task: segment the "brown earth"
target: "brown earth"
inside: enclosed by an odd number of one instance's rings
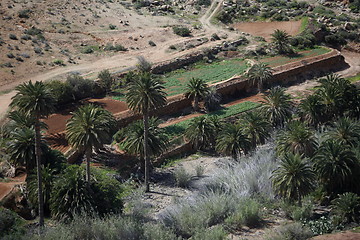
[[[299,33],[300,28],[301,24],[301,20],[297,21],[277,22],[244,22],[232,24],[234,28],[243,32],[249,33],[254,36],[257,36],[265,38],[268,42],[271,38],[271,34],[277,29],[286,31],[289,34],[293,36]]]
[[[352,231],[347,231],[345,232],[337,233],[333,234],[329,234],[318,236],[311,239],[313,240],[360,240],[360,233],[350,232]]]
[[[16,185],[19,185],[24,183],[26,179],[26,174],[23,174],[13,178],[6,178],[10,181],[6,182],[0,182],[0,203],[2,199],[9,194]]]

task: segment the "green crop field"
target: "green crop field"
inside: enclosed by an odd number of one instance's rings
[[[251,102],[247,101],[248,102],[244,102],[221,109],[207,114],[207,116],[216,116],[220,119],[223,119],[240,113],[245,112],[258,107],[260,106],[260,103]],[[166,132],[170,139],[172,139],[179,136],[183,134],[190,123],[195,117],[194,118],[188,119],[178,123],[168,126],[164,128]]]
[[[230,78],[235,75],[239,75],[245,72],[247,67],[244,59],[236,58],[213,62],[212,64],[201,62],[197,63],[185,69],[180,69],[161,75],[156,76],[164,83],[165,91],[169,96],[171,96],[184,93],[188,82],[192,78],[200,78],[209,84],[216,83]],[[273,67],[282,65],[300,60],[304,58],[316,56],[324,54],[330,51],[328,48],[321,47],[317,47],[313,49],[300,52],[295,57],[283,56],[269,57],[259,60],[266,63]],[[125,99],[124,94],[113,96],[114,99],[124,101]]]
[[[235,75],[239,75],[243,73],[246,69],[246,65],[244,59],[229,59],[231,60],[226,60],[215,62],[211,64],[206,64],[202,62],[194,65],[192,67],[190,70],[181,69],[165,74],[161,79],[164,83],[166,91],[169,96],[184,93],[189,79],[193,78],[201,78],[209,84],[219,82],[230,78]]]
[[[278,56],[270,58],[266,58],[259,60],[262,62],[269,64],[270,67],[274,67],[298,61],[302,59],[303,58],[305,58],[317,56],[330,52],[331,50],[327,48],[321,47],[317,47],[313,49],[300,52],[298,52],[298,54],[292,57],[286,56]]]

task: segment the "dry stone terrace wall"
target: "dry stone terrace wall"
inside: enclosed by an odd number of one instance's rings
[[[292,82],[297,82],[315,77],[324,76],[326,73],[338,70],[345,67],[346,64],[342,55],[336,50],[332,50],[332,51],[322,55],[314,57],[310,57],[302,60],[284,65],[274,68],[273,78],[270,80],[270,84],[288,84]],[[219,93],[220,93],[224,96],[232,95],[237,92],[246,92],[252,90],[253,88],[248,79],[242,76],[237,76],[211,85],[216,87]],[[172,114],[176,113],[186,108],[191,106],[191,101],[182,94],[170,97],[167,99],[167,105],[153,112],[155,115],[160,116]],[[128,110],[115,115],[120,127],[125,126],[133,121],[141,118],[141,114],[134,113],[130,110]],[[163,71],[171,69],[175,66],[178,66],[174,63],[172,61],[167,69],[164,64],[159,67]],[[177,64],[181,64],[178,61]]]

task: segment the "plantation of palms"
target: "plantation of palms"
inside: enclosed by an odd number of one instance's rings
[[[296,222],[300,214],[303,227],[311,226],[313,219],[318,220],[311,210],[321,204],[335,206],[326,216],[327,221],[333,224],[339,221],[334,215],[344,216],[344,224],[359,220],[356,216],[360,189],[360,162],[358,149],[360,140],[359,121],[354,107],[358,97],[352,94],[358,94],[347,81],[331,76],[320,80],[320,86],[315,89],[313,94],[296,104],[282,87],[274,87],[264,92],[264,98],[260,107],[221,120],[218,112],[212,112],[207,115],[203,112],[187,121],[185,131],[173,138],[155,115],[157,110],[166,104],[166,96],[162,84],[148,72],[136,72],[126,88],[126,99],[130,110],[140,114],[142,118],[118,129],[115,119],[110,112],[92,104],[83,105],[74,110],[66,126],[66,136],[72,148],[85,156],[85,166],[70,165],[65,163],[65,157],[49,150],[43,138],[40,142],[42,147],[42,172],[29,171],[29,198],[32,204],[38,204],[38,193],[43,189],[46,216],[72,224],[75,230],[81,220],[83,226],[90,226],[87,231],[97,236],[101,225],[106,223],[107,231],[104,236],[113,236],[115,228],[119,237],[130,236],[137,239],[172,239],[197,238],[201,236],[211,236],[203,239],[214,239],[215,234],[225,234],[242,226],[251,228],[260,224],[275,206]],[[182,144],[220,159],[213,172],[209,171],[204,176],[187,173],[190,181],[199,181],[184,191],[193,192],[192,186],[200,185],[195,196],[188,199],[178,199],[158,216],[160,221],[150,223],[143,207],[138,202],[144,201],[146,205],[162,186],[162,170],[157,169],[151,173],[156,191],[150,192],[150,159],[163,160],[161,155],[171,150],[180,140]],[[34,164],[36,159],[35,129],[36,117],[17,108],[11,113],[8,127],[2,131],[13,161],[21,165]],[[117,154],[110,171],[105,165],[90,163],[111,155],[104,155],[104,144],[117,144],[118,149],[132,156],[144,169],[145,192],[130,193],[143,181],[142,175],[130,174],[132,179],[122,179],[121,170],[112,167],[128,163]],[[199,109],[199,101],[212,97],[217,98],[215,89],[210,90],[206,84],[201,84],[201,80],[191,79],[189,85],[193,82],[203,93],[188,92],[187,96],[194,100],[194,109]],[[168,173],[172,178],[165,185],[174,183],[177,163]],[[43,176],[40,188],[34,173]],[[79,236],[86,236],[86,232],[74,231]],[[46,230],[44,239],[51,235],[50,230]],[[44,124],[38,124],[40,130],[46,129]],[[171,158],[163,161],[173,164]],[[127,202],[123,209],[123,198]],[[200,161],[201,167],[208,166]],[[136,200],[136,194],[143,196]],[[116,149],[110,146],[105,149]],[[69,225],[63,225],[66,230]]]

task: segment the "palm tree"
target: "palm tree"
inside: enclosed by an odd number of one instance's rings
[[[360,122],[356,121],[354,121],[347,117],[343,117],[345,118],[340,118],[338,121],[333,124],[333,129],[327,132],[326,135],[327,135],[329,139],[333,139],[337,141],[340,144],[344,145],[348,145],[354,147],[360,143]]]
[[[314,134],[308,127],[306,127],[304,123],[299,121],[293,121],[288,124],[287,129],[279,133],[277,141],[277,152],[280,154],[285,154],[290,152],[296,154],[303,155],[309,157],[314,153],[316,147],[316,143],[315,139]]]
[[[7,150],[10,154],[10,159],[17,165],[26,166],[26,170],[29,174],[33,170],[36,165],[35,146],[35,133],[33,128],[23,128],[21,129],[16,129],[11,133],[11,137],[7,144]]]
[[[321,102],[321,98],[316,94],[312,94],[314,95],[309,95],[306,99],[302,100],[300,104],[299,105],[300,112],[299,114],[302,120],[306,122],[309,125],[315,126],[315,127],[319,125],[319,123],[323,122],[324,118],[324,106]]]
[[[209,92],[209,88],[205,81],[201,79],[197,78],[192,78],[187,85],[185,96],[188,98],[193,98],[194,100],[194,102],[193,107],[195,111],[198,111],[199,109],[199,103],[200,99],[205,97],[208,93]]]
[[[43,196],[42,189],[41,162],[41,147],[40,149],[41,141],[41,118],[47,117],[54,109],[55,104],[55,100],[50,92],[44,83],[37,81],[33,84],[30,80],[28,83],[24,83],[16,87],[15,90],[17,91],[16,95],[12,99],[12,101],[10,105],[12,108],[16,108],[26,114],[35,118],[34,128],[35,132],[35,151],[37,170],[38,185],[39,213],[39,224],[41,228],[44,224]]]
[[[315,175],[311,167],[307,162],[306,159],[302,159],[300,155],[296,154],[288,153],[282,158],[280,164],[277,169],[274,170],[271,177],[274,189],[279,195],[288,199],[294,200],[298,200],[299,205],[301,205],[301,199],[314,189],[313,183],[315,179]]]
[[[189,125],[185,132],[185,138],[187,138],[194,147],[196,149],[205,149],[210,147],[210,148],[214,147],[217,129],[216,122],[214,122],[211,118],[203,116],[202,116],[192,119],[192,120]]]
[[[351,151],[348,147],[341,144],[335,140],[328,140],[323,143],[319,148],[316,154],[313,159],[316,172],[322,182],[329,193],[334,193],[338,191],[344,187],[353,177],[354,173],[359,167],[359,162],[356,158],[355,153]]]
[[[291,97],[287,94],[285,94],[285,89],[280,87],[273,87],[275,88],[271,88],[269,93],[267,94],[262,102],[263,106],[262,105],[261,110],[269,121],[271,122],[273,126],[284,126],[284,123],[290,119],[292,115],[292,107],[293,105],[291,101]]]
[[[267,121],[259,111],[253,111],[249,112],[246,112],[240,119],[239,124],[240,124],[242,128],[244,133],[250,138],[252,145],[253,149],[254,147],[255,149],[257,144],[264,144],[266,139],[270,137],[271,128],[271,124]]]
[[[218,136],[217,141],[216,149],[220,152],[221,152],[227,155],[231,155],[235,161],[236,160],[240,157],[242,153],[247,154],[251,148],[251,141],[243,131],[241,125],[237,124],[228,124],[221,130]]]
[[[275,46],[278,51],[279,54],[288,53],[290,48],[290,35],[285,31],[277,29],[276,29],[272,35],[271,33],[272,38],[271,39]]]
[[[112,135],[111,134],[113,129],[115,125],[115,120],[112,114],[106,110],[100,107],[98,107],[92,104],[88,104],[90,105],[85,105],[79,108],[74,112],[73,111],[72,116],[68,121],[66,125],[66,137],[70,145],[75,149],[82,152],[85,152],[86,160],[86,180],[90,185],[90,163],[92,152],[101,148],[103,144],[111,140]]]
[[[144,125],[142,121],[135,121],[127,127],[122,129],[116,135],[116,142],[122,143],[123,149],[127,152],[131,154],[135,154],[140,156],[140,160],[144,158]],[[154,156],[162,154],[166,150],[168,146],[168,139],[163,128],[159,128],[160,120],[156,118],[150,118],[149,122],[148,145],[149,155]]]
[[[152,79],[150,73],[141,73],[139,77],[129,84],[128,91],[126,94],[126,101],[130,109],[139,112],[143,115],[144,129],[144,146],[145,168],[145,182],[146,192],[150,191],[149,186],[149,161],[148,142],[149,126],[148,122],[150,110],[155,109],[162,106],[166,104],[166,93],[164,92],[164,88],[158,80]]]
[[[221,96],[217,91],[215,87],[210,87],[208,92],[205,97],[204,101],[204,105],[208,113],[209,112],[217,109],[220,107],[221,97]]]
[[[260,62],[260,63],[255,64],[251,67],[246,75],[252,83],[254,85],[258,84],[257,85],[259,93],[260,92],[262,92],[262,88],[264,83],[265,83],[272,78],[273,75],[272,74],[273,70],[268,66],[268,64]]]

